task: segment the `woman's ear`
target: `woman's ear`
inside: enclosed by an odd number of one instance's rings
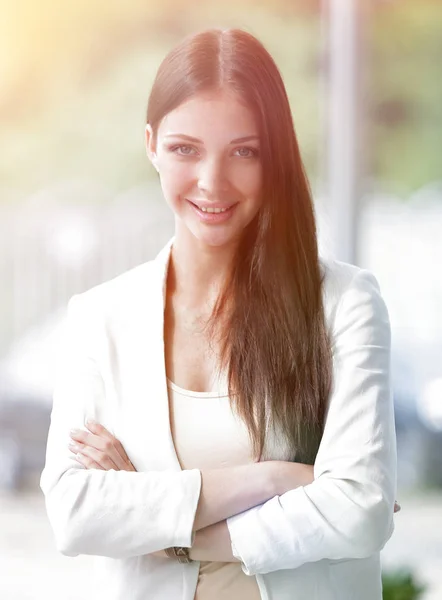
[[[159,171],[157,163],[156,149],[155,144],[153,131],[151,125],[147,122],[145,129],[145,140],[146,152],[149,159],[153,165],[156,170]]]

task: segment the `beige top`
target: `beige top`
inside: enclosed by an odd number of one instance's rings
[[[176,451],[182,469],[223,468],[253,462],[250,444],[245,424],[231,410],[228,395],[224,392],[227,387],[218,381],[213,392],[196,392],[182,389],[168,379],[168,385],[171,429]],[[260,600],[261,598],[255,576],[244,575],[239,562],[232,563],[201,561],[197,587],[194,600]]]

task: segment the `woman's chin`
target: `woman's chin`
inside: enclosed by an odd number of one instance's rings
[[[192,228],[190,231],[194,238],[200,243],[210,247],[217,248],[228,247],[235,244],[239,240],[241,233],[230,231],[203,231],[199,228]]]

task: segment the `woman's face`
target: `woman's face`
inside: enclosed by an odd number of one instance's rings
[[[234,93],[227,91],[197,95],[166,115],[159,126],[155,146],[153,142],[150,126],[146,127],[146,141],[148,154],[158,171],[164,196],[175,214],[177,236],[186,236],[190,233],[201,242],[210,246],[224,246],[239,239],[243,230],[255,216],[261,204],[262,175],[258,131],[253,112],[242,103]]]

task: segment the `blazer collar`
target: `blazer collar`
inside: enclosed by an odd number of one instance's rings
[[[154,260],[155,262],[157,272],[160,279],[162,293],[163,303],[163,309],[165,308],[167,276],[172,247],[175,239],[174,235],[159,252]]]

